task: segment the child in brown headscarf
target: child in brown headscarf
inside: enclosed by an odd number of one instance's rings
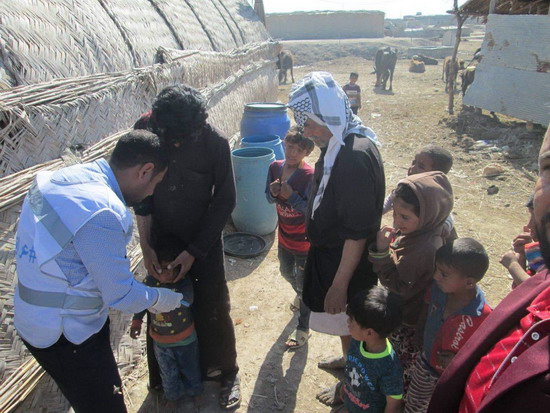
[[[431,283],[435,266],[435,254],[438,248],[444,244],[444,235],[443,224],[451,212],[453,205],[453,197],[451,184],[443,172],[433,171],[410,176],[400,181],[394,192],[395,199],[393,208],[394,226],[385,226],[378,232],[376,245],[372,244],[369,249],[369,258],[381,284],[402,297],[404,303],[403,314],[403,325],[390,337],[401,360],[405,373],[405,389],[408,382],[408,371],[420,347],[415,341],[415,332],[417,328],[422,331],[423,326],[417,326],[424,296]]]

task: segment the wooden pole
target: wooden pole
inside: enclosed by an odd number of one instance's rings
[[[458,0],[454,0],[454,4],[453,13],[456,17],[457,21],[457,29],[455,43],[453,50],[452,58],[448,74],[447,82],[448,88],[448,110],[449,114],[454,114],[454,101],[455,79],[455,66],[454,62],[457,61],[457,54],[461,39],[462,27],[467,17],[459,10],[458,5]]]
[[[490,14],[494,14],[496,10],[497,0],[490,0],[489,10],[488,13]]]

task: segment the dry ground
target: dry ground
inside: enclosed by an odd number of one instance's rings
[[[455,164],[450,174],[455,196],[454,215],[459,236],[472,236],[484,244],[492,258],[489,272],[481,284],[494,307],[510,290],[510,281],[498,262],[501,255],[510,247],[512,239],[527,221],[526,210],[523,206],[533,187],[536,155],[543,133],[541,129],[528,133],[524,123],[501,117],[497,121],[485,112],[482,116],[467,111],[451,117],[446,111],[447,99],[441,79],[441,66],[428,66],[424,74],[409,73],[407,60],[399,60],[396,70],[393,93],[374,90],[374,75],[369,74],[373,63],[359,57],[347,57],[320,62],[295,69],[296,81],[311,70],[329,70],[342,85],[352,70],[360,73],[359,83],[363,91],[363,107],[359,114],[365,123],[376,131],[383,146],[381,150],[385,162],[387,191],[391,190],[406,171],[415,151],[425,144],[434,143],[450,149],[455,157]],[[239,412],[263,413],[270,412],[327,412],[331,410],[316,401],[315,393],[336,381],[332,374],[317,368],[317,362],[325,357],[341,352],[338,338],[313,333],[308,345],[294,352],[285,351],[283,343],[297,322],[288,308],[294,295],[292,289],[279,275],[275,241],[268,252],[257,258],[245,260],[230,258],[226,260],[242,379],[243,402]],[[144,364],[136,372],[135,378],[127,382],[131,399],[130,410],[142,412],[167,411],[151,395],[147,396],[145,370]],[[491,162],[504,166],[504,173],[493,180],[482,177],[481,170]],[[217,412],[215,391],[217,386],[211,382],[208,386],[208,406],[201,411]],[[290,86],[285,84],[279,88],[279,99],[286,103]],[[464,44],[463,56],[468,56],[479,44]],[[488,196],[487,187],[497,185],[500,192]],[[192,411],[189,404],[183,404],[178,411]],[[310,159],[312,164],[318,155],[315,151]],[[457,97],[457,111],[462,105]],[[483,139],[485,144],[474,142]]]

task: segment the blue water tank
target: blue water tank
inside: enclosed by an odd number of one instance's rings
[[[284,160],[285,158],[284,148],[281,140],[279,136],[275,135],[253,135],[251,136],[243,137],[241,140],[241,147],[265,147],[273,150],[276,160]]]
[[[241,137],[246,137],[256,135],[278,135],[283,141],[290,127],[290,120],[287,113],[287,105],[280,103],[267,103],[256,102],[244,104],[244,113],[241,122]]]
[[[269,165],[276,159],[273,150],[268,148],[249,147],[232,150],[232,159],[236,184],[237,199],[236,204],[231,216],[235,227],[238,231],[251,233],[259,235],[266,235],[271,233],[275,230],[277,223],[277,217],[275,204],[271,204],[267,201],[265,193]]]

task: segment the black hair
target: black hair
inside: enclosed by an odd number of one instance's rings
[[[421,216],[420,215],[420,204],[417,196],[414,192],[410,186],[403,183],[400,183],[394,191],[393,193],[395,198],[399,198],[404,202],[412,206],[412,210],[417,217]]]
[[[302,133],[298,127],[295,126],[290,129],[285,138],[285,142],[296,144],[302,149],[310,152],[314,149],[314,145],[313,141],[305,137],[304,137]]]
[[[160,138],[168,142],[180,141],[187,136],[197,136],[206,124],[206,120],[208,116],[204,100],[199,91],[193,88],[182,84],[178,84],[164,89],[158,94],[152,106],[152,111],[149,123],[150,130],[159,135]]]
[[[110,164],[113,168],[121,170],[148,163],[153,163],[155,173],[163,171],[167,168],[169,160],[167,151],[158,136],[151,132],[144,130],[132,130],[119,139],[110,157]]]
[[[434,170],[444,172],[442,173],[448,174],[453,164],[453,157],[450,151],[444,148],[434,145],[427,145],[421,149],[420,153],[426,154],[432,159]]]
[[[359,76],[357,72],[351,72],[350,74],[350,78],[353,77],[354,77],[358,78]]]
[[[451,267],[456,270],[464,277],[471,277],[478,281],[482,279],[489,267],[489,257],[483,245],[477,241],[471,238],[459,238],[448,242],[437,250],[435,257],[435,262],[441,264]]]
[[[384,287],[376,286],[369,290],[365,290],[360,292],[352,298],[347,307],[346,314],[354,320],[363,328],[371,328],[378,334],[383,337],[387,337],[401,324],[402,318],[402,303],[401,298]]]

